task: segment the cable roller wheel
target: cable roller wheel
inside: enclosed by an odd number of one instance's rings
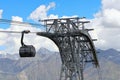
[[[24,30],[26,31],[22,31],[21,44],[22,45],[19,50],[19,53],[20,57],[35,57],[36,51],[34,46],[32,45],[25,45],[23,41],[24,34],[26,33],[26,34],[30,32],[29,30]]]

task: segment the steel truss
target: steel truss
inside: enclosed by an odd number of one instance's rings
[[[91,29],[85,29],[84,26],[85,23],[89,23],[89,21],[81,21],[81,18],[63,18],[61,19],[48,19],[43,21],[46,27],[46,32],[38,32],[37,35],[38,35],[50,38],[54,43],[58,46],[60,53],[62,64],[60,76],[60,80],[84,80],[83,72],[85,67],[85,64],[89,62],[93,63],[96,66],[94,67],[99,67],[99,64],[97,59],[96,52],[93,42],[93,41],[90,36],[88,32],[89,30],[93,30]]]

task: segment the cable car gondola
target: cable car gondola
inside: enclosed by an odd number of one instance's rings
[[[26,34],[30,32],[29,30],[24,30],[26,31],[22,31],[21,44],[22,45],[19,50],[19,53],[20,57],[35,57],[36,51],[34,46],[32,45],[25,45],[23,41],[24,34],[26,33]]]

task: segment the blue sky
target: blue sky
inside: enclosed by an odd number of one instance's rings
[[[47,6],[50,2],[55,2],[56,5],[55,8],[52,9],[48,11],[48,15],[52,13],[53,14],[55,14],[61,16],[67,15],[66,16],[78,15],[80,17],[84,16],[88,18],[93,18],[93,16],[96,12],[100,10],[101,5],[101,1],[99,0],[53,0],[55,1],[51,0],[1,0],[0,3],[0,9],[4,10],[3,11],[3,13],[2,18],[7,19],[11,19],[11,16],[19,16],[23,18],[25,20],[23,21],[28,21],[27,17],[29,16],[32,11],[33,11],[42,4]]]
[[[84,16],[88,18],[93,18],[93,15],[100,10],[101,6],[101,1],[99,0],[75,0],[77,1],[73,0],[1,0],[0,3],[0,9],[3,10],[2,15],[2,19],[7,19],[12,20],[13,15],[14,16],[19,16],[14,20],[19,19],[23,19],[24,22],[30,22],[35,23],[34,20],[34,16],[33,19],[28,19],[31,13],[32,15],[32,12],[35,12],[37,8],[38,8],[42,5],[43,5],[47,8],[50,4],[50,3],[54,3],[55,4],[53,8],[52,6],[48,11],[42,14],[48,13],[47,14],[47,16],[51,14],[56,15],[59,17],[66,16],[72,16],[76,15],[80,17],[83,17]],[[12,38],[11,38],[7,40],[5,40],[6,37],[1,37],[0,44],[1,42],[0,47],[0,51],[5,50],[7,52],[9,52],[15,49],[16,49],[17,52],[19,47],[17,45],[19,44],[20,47],[20,42],[16,43],[16,38],[14,36],[14,38],[11,35],[7,34],[6,33],[7,37],[9,37],[11,36]],[[12,27],[10,25],[6,24],[0,24],[0,29],[11,30],[16,30],[16,26]],[[51,45],[53,44],[49,42],[51,41],[46,40],[46,45]],[[45,44],[40,44],[40,45],[36,45],[38,46],[45,47],[50,48],[49,46],[45,46],[44,45]],[[42,15],[38,15],[42,13],[37,13],[38,17]],[[39,39],[41,40],[37,39],[41,42],[45,40]],[[11,45],[13,45],[13,48],[11,48]],[[44,10],[43,10],[41,11],[46,11]],[[17,36],[19,39],[20,35],[19,37]],[[20,40],[17,40],[17,42],[18,41]],[[36,42],[35,45],[37,44]],[[5,35],[4,33],[3,35]],[[17,50],[16,48],[17,46]],[[4,40],[4,43],[3,41]],[[34,40],[33,41],[34,43]],[[41,45],[42,45],[44,46],[42,46]]]
[[[71,17],[75,16],[82,17],[86,17],[92,23],[89,23],[88,27],[91,28],[95,29],[94,30],[91,34],[92,38],[97,39],[99,40],[96,43],[95,41],[95,46],[100,49],[106,49],[113,48],[119,50],[120,50],[120,45],[118,44],[120,40],[120,25],[119,21],[120,17],[120,0],[1,0],[0,3],[0,18],[27,22],[37,23],[36,21],[40,20],[41,19],[55,18],[66,17],[64,16]],[[16,51],[15,52],[19,51],[20,43],[20,35],[0,33],[0,53],[5,52],[10,52],[12,53],[15,49]],[[38,50],[40,47],[44,47],[48,49],[53,50],[53,49],[57,51],[58,50],[56,46],[55,45],[53,46],[54,43],[47,39],[42,37],[34,36],[28,36],[30,37],[26,37],[26,42],[33,44]],[[21,31],[26,29],[30,29],[32,31],[40,31],[41,29],[37,27],[30,27],[30,25],[26,27],[15,25],[0,24],[0,30],[8,30]]]

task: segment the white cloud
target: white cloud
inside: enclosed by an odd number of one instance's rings
[[[0,46],[6,46],[6,50],[5,48],[4,53],[18,53],[19,51],[20,46],[21,46],[20,42],[21,36],[21,34],[7,33],[0,33],[1,37],[0,35]],[[57,51],[58,51],[58,49],[56,45],[55,46],[54,42],[47,38],[39,36],[35,34],[26,34],[24,40],[25,44],[31,45],[30,44],[35,46],[35,47],[37,51],[40,47],[44,47],[50,50]],[[48,19],[53,18],[58,18],[58,15],[54,15],[54,14],[47,15],[47,13],[50,9],[55,7],[55,3],[53,2],[51,2],[48,6],[42,5],[41,5],[34,11],[30,14],[29,19],[36,20],[34,21],[41,19],[50,18]],[[38,32],[43,31],[39,28],[34,27],[29,24],[23,25],[13,24],[11,23],[9,28],[5,29],[0,28],[0,30],[9,31],[17,31],[30,30],[32,32]],[[23,18],[22,18],[18,16],[12,16],[12,20],[14,21],[18,21],[23,22]],[[2,17],[2,10],[0,10],[0,13]],[[2,50],[1,52],[3,52]]]
[[[2,16],[3,10],[0,10],[0,18],[2,18]]]
[[[48,10],[55,7],[56,4],[53,2],[49,3],[49,4],[46,9]]]
[[[55,14],[48,15],[47,13],[50,9],[55,7],[55,3],[53,2],[51,2],[51,4],[50,2],[48,6],[44,5],[41,5],[37,8],[30,14],[29,19],[31,19],[35,21],[46,19],[54,18],[58,18],[58,15],[53,15]]]
[[[120,17],[120,6],[115,4],[120,4],[120,1],[118,0],[102,0],[102,7],[100,11],[95,14],[95,18],[90,21],[92,22],[88,25],[96,30],[93,32],[92,33],[93,38],[97,38],[98,40],[95,44],[98,48],[105,49],[112,48],[119,49],[120,51],[120,44],[119,46],[120,36],[120,25],[119,21]],[[13,52],[18,53],[19,49],[20,45],[21,46],[20,42],[21,34],[10,34],[0,33],[0,44],[2,45],[6,45],[7,47],[5,51],[9,53]],[[41,47],[44,47],[48,49],[58,51],[58,49],[54,43],[50,40],[49,39],[44,37],[36,36],[36,34],[27,34],[26,33],[24,42],[27,44],[31,44],[35,46],[37,50]],[[40,19],[46,19],[57,18],[60,16],[52,14],[49,15],[47,14],[50,9],[55,7],[55,3],[53,2],[48,5],[49,6],[43,5],[41,5],[37,8],[30,14],[29,19],[35,20],[36,21]],[[37,32],[41,31],[41,29],[39,28],[33,27],[29,24],[25,26],[19,25],[12,25],[7,29],[0,29],[1,30],[9,30],[20,31],[27,30],[29,29],[30,31]],[[21,21],[22,23],[23,19],[21,17],[17,16],[12,16],[12,20],[17,21]],[[61,18],[69,17],[71,16],[69,16],[64,16]],[[78,17],[76,16],[72,16],[73,17]],[[1,10],[0,13],[2,13]]]
[[[12,16],[12,20],[14,21],[18,21],[23,22],[23,18],[22,18],[18,16]]]
[[[7,33],[0,33],[1,37],[0,35],[0,46],[6,46],[6,50],[5,48],[4,53],[19,53],[19,49],[21,45],[20,41],[21,39],[21,34]],[[39,35],[28,33],[30,34],[25,34],[24,40],[25,44],[30,45],[34,45],[37,51],[38,50],[39,50],[40,47],[44,47],[50,50],[57,51],[58,51],[58,50],[55,44],[49,39],[44,37],[38,36]],[[39,28],[34,27],[29,24],[25,25],[20,25],[16,24],[16,25],[11,24],[9,28],[5,29],[0,29],[0,30],[11,31],[17,31],[30,30],[32,32],[39,32],[42,30]],[[21,17],[17,16],[12,16],[12,20],[17,21],[21,21],[22,23],[23,19]]]
[[[102,8],[99,12],[95,14],[95,18],[91,20],[91,25],[89,26],[93,26],[91,27],[95,28],[95,31],[93,35],[94,38],[94,36],[99,40],[96,42],[96,46],[99,48],[106,49],[110,48],[114,48],[119,50],[120,48],[119,42],[120,40],[120,21],[119,23],[120,15],[120,1],[118,0],[102,0]]]
[[[112,8],[120,10],[120,7],[119,3],[120,5],[120,0],[102,0],[102,8],[105,9],[109,9],[107,8],[112,9]]]

